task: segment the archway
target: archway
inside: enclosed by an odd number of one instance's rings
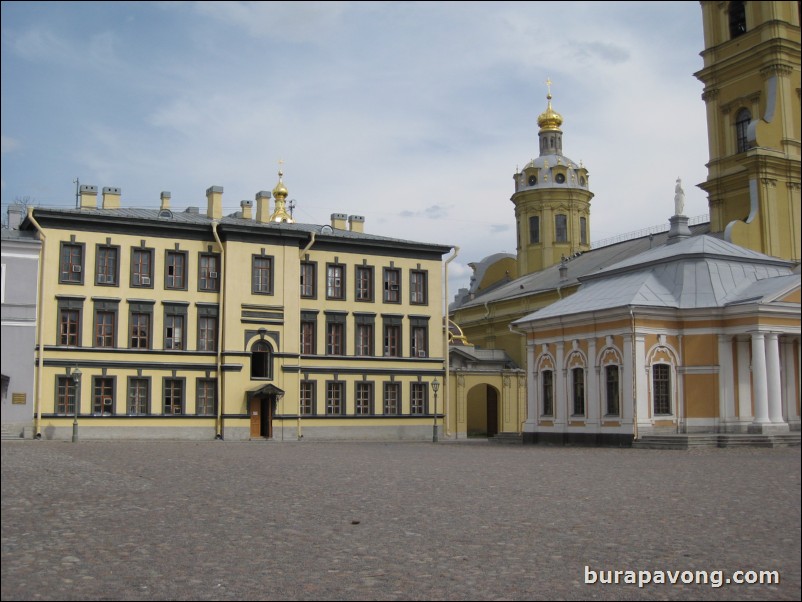
[[[473,386],[467,393],[467,437],[493,437],[499,432],[499,417],[498,406],[499,392],[495,387],[485,384]]]

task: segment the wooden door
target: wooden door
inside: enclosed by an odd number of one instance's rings
[[[250,401],[249,414],[250,412],[250,438],[257,438],[261,436],[262,415],[261,408],[261,398],[252,398]]]

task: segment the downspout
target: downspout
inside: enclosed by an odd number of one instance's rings
[[[221,251],[221,267],[220,288],[219,295],[217,356],[216,360],[217,370],[217,410],[216,439],[220,440],[224,440],[223,417],[223,386],[222,355],[224,332],[225,308],[224,302],[225,298],[225,278],[227,270],[225,263],[226,258],[225,253],[225,249],[217,232],[218,220],[213,220],[211,224],[212,228],[212,233]]]
[[[313,245],[316,238],[316,232],[312,231],[310,234],[310,239],[307,245],[299,251],[299,259],[303,260],[305,256]],[[302,440],[303,435],[302,433],[302,429],[300,405],[299,404],[297,416],[296,434],[299,441]],[[300,350],[299,351],[297,378],[297,390],[300,392],[301,371]],[[301,305],[299,301],[298,306],[298,320],[299,328],[301,325]]]
[[[31,222],[38,232],[42,242],[41,253],[41,259],[39,267],[39,299],[37,307],[38,352],[37,365],[37,376],[35,382],[34,405],[35,403],[34,438],[40,440],[41,407],[40,400],[42,388],[43,366],[43,353],[44,349],[43,345],[44,329],[44,268],[46,264],[46,236],[42,228],[33,216],[33,207],[28,207],[27,214],[27,218]]]
[[[444,264],[445,313],[443,333],[444,355],[444,364],[445,372],[443,380],[444,384],[443,401],[444,399],[444,435],[448,438],[451,434],[448,417],[448,410],[450,403],[450,358],[448,341],[449,321],[449,303],[448,280],[448,264],[457,257],[459,250],[459,246],[453,246],[453,255],[446,260]]]
[[[528,337],[526,332],[516,328],[511,323],[508,328],[512,332],[525,337],[525,357],[528,362],[528,354],[527,350],[528,344]],[[525,410],[523,420],[519,420],[519,433],[523,434],[524,430],[523,427],[528,417],[528,398],[529,392],[527,387],[525,399]],[[524,372],[527,379],[531,367],[524,363],[525,367]]]
[[[631,326],[632,336],[632,355],[631,359],[632,367],[632,383],[631,383],[633,394],[633,436],[634,440],[638,440],[639,436],[638,429],[638,408],[637,397],[638,393],[637,388],[636,361],[636,346],[635,335],[636,337],[634,314],[632,307],[630,305]]]

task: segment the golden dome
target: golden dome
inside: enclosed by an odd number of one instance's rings
[[[553,110],[551,103],[552,96],[549,91],[547,96],[548,104],[546,111],[540,114],[537,120],[537,122],[541,130],[559,130],[563,120],[562,116]]]
[[[282,180],[283,173],[281,170],[278,172],[279,178],[279,182],[273,190],[273,194],[274,198],[278,199],[280,198],[284,199],[288,195],[288,191],[284,184]]]

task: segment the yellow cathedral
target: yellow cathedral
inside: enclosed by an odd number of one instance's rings
[[[684,192],[678,179],[674,196],[674,215],[663,233],[590,249],[590,187],[588,170],[563,155],[563,118],[554,109],[549,88],[546,110],[538,117],[539,156],[513,175],[517,254],[498,254],[469,265],[475,270],[469,289],[461,290],[448,310],[460,337],[453,337],[450,358],[475,356],[452,366],[447,430],[457,437],[511,433],[533,443],[594,443],[624,445],[647,440],[659,447],[661,436],[705,436],[715,445],[735,444],[731,434],[748,434],[778,443],[800,429],[800,21],[799,2],[701,2],[704,31],[704,68],[695,74],[705,85],[710,159],[707,180],[699,185],[709,195],[710,223],[693,223],[683,214]],[[479,356],[491,353],[507,362],[503,371]],[[516,384],[510,385],[512,370],[516,370]]]

